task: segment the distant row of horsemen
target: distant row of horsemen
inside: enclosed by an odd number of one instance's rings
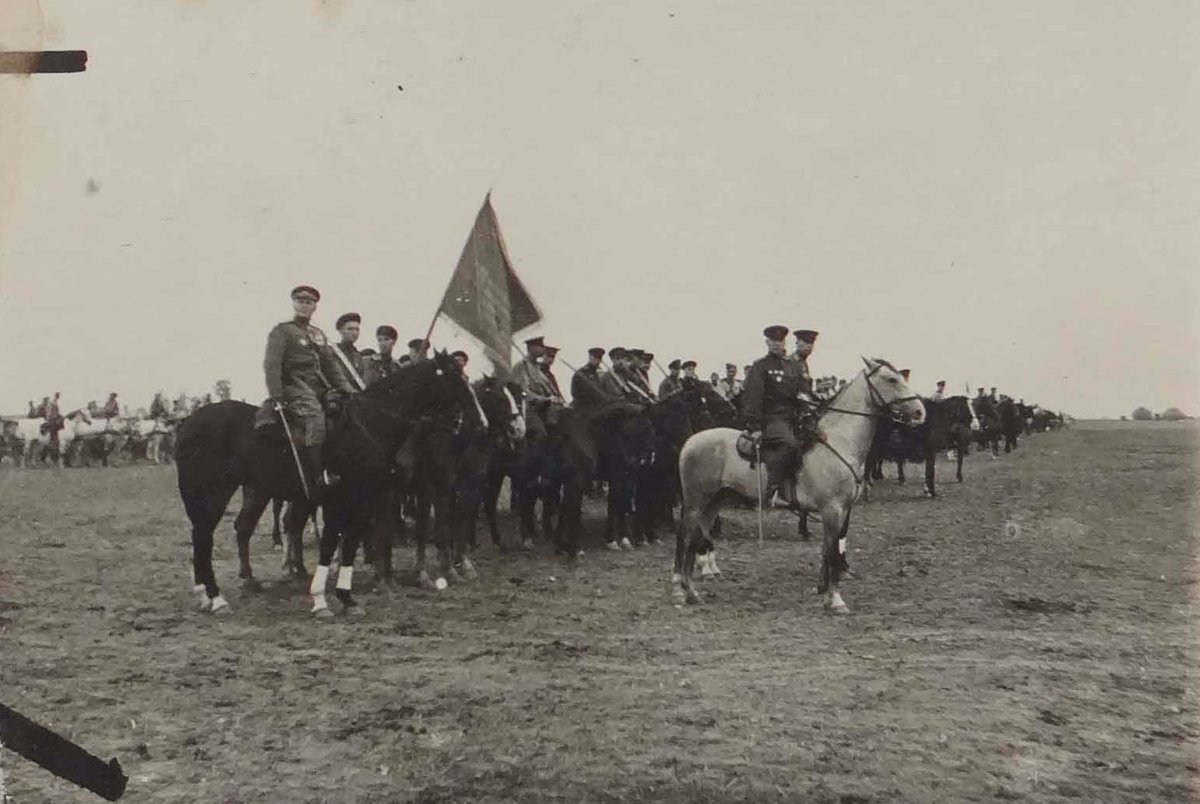
[[[117,393],[112,392],[103,406],[93,400],[84,408],[62,411],[60,392],[36,405],[30,400],[26,417],[4,417],[1,443],[5,454],[18,466],[33,466],[50,462],[59,466],[100,464],[107,466],[114,462],[144,459],[153,463],[169,462],[173,453],[174,434],[177,424],[200,407],[215,401],[210,393],[203,398],[181,396],[168,406],[161,392],[157,393],[147,409],[131,410],[119,402]]]
[[[300,538],[306,520],[323,507],[319,565],[311,586],[315,614],[327,612],[324,589],[334,551],[343,549],[336,590],[345,608],[353,610],[350,577],[360,542],[379,575],[389,577],[399,501],[410,497],[417,522],[418,569],[426,575],[424,543],[430,536],[437,549],[439,579],[474,572],[468,556],[480,513],[485,513],[494,542],[504,547],[496,522],[496,503],[503,481],[509,480],[522,543],[538,539],[534,512],[540,503],[542,532],[560,554],[572,558],[580,552],[582,497],[600,481],[607,487],[606,544],[614,551],[656,541],[656,528],[672,525],[680,494],[680,454],[692,435],[718,427],[744,431],[745,460],[763,466],[758,495],[769,506],[803,512],[803,492],[792,487],[806,452],[825,437],[817,422],[846,395],[875,410],[874,419],[897,406],[911,412],[915,396],[906,396],[908,373],[876,359],[853,381],[814,383],[807,365],[819,333],[796,329],[794,351],[787,351],[788,327],[764,329],[768,354],[751,364],[740,384],[733,365],[716,383],[699,380],[692,360],[672,360],[655,390],[649,380],[655,357],[643,349],[594,347],[571,378],[569,404],[552,370],[559,350],[540,337],[525,341],[525,357],[509,371],[468,384],[465,378],[466,353],[431,352],[427,340],[414,338],[401,358],[393,356],[399,333],[387,324],[376,329],[379,350],[358,351],[361,317],[350,312],[337,319],[338,342],[332,344],[311,321],[320,293],[305,285],[292,292],[294,317],[270,331],[264,362],[268,398],[258,407],[230,402],[204,407],[181,423],[177,445],[180,493],[193,526],[195,580],[203,606],[217,612],[228,605],[218,590],[211,563],[213,532],[236,489],[243,489],[243,507],[235,521],[242,578],[250,582],[249,538],[270,500],[290,500],[286,567],[304,575]],[[993,418],[985,401],[972,406],[964,397],[937,398],[937,393],[922,403],[930,412],[916,432],[925,452],[954,447],[956,428],[987,432]],[[863,386],[878,394],[872,379],[889,385],[890,397],[862,401]],[[883,451],[896,441],[880,429],[877,444]]]

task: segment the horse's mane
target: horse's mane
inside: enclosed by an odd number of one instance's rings
[[[414,363],[403,364],[391,374],[368,387],[357,396],[375,400],[408,392],[438,374],[457,369],[441,361],[442,355],[440,353],[434,357]]]
[[[873,361],[884,366],[894,372],[899,373],[898,369],[886,359],[876,357],[872,359]]]

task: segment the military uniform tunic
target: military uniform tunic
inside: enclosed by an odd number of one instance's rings
[[[350,394],[355,390],[344,377],[336,357],[332,354],[324,333],[304,318],[297,317],[290,321],[276,325],[269,334],[264,363],[268,396],[285,404],[285,411],[295,439],[300,445],[317,446],[323,444],[325,435],[325,416],[321,401],[323,395],[332,388]]]
[[[799,413],[798,395],[805,389],[805,376],[795,360],[768,354],[754,363],[744,385],[742,412],[749,430],[762,430],[762,456],[769,469],[775,469],[794,456],[797,443],[794,429]]]
[[[341,342],[336,345],[336,347],[352,368],[359,378],[363,380],[365,386],[365,361],[363,356],[354,345]],[[348,377],[352,385],[355,385],[354,381]],[[343,373],[345,373],[343,365]]]
[[[362,358],[364,365],[362,376],[365,384],[369,387],[403,368],[403,364],[392,359],[390,355],[377,354]]]
[[[684,386],[682,378],[667,376],[660,384],[658,390],[658,398],[663,399],[681,391]]]
[[[573,374],[571,385],[572,398],[574,407],[581,409],[585,409],[598,407],[608,402],[619,400],[621,397],[606,389],[602,374],[597,368],[590,365],[584,365]]]

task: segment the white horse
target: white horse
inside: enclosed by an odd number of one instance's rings
[[[26,417],[6,421],[4,430],[7,441],[15,461],[21,466],[28,467],[33,459],[39,459],[52,450],[53,440],[51,432],[41,432],[46,419]],[[60,467],[64,466],[64,457],[74,441],[79,430],[90,426],[92,422],[83,409],[70,412],[64,418],[63,427],[58,432],[58,447],[57,454],[52,453],[55,463]]]
[[[866,367],[829,402],[818,422],[819,442],[808,452],[794,478],[796,507],[807,513],[819,514],[824,531],[823,558],[819,592],[824,593],[826,609],[842,615],[850,611],[838,592],[851,507],[860,492],[867,455],[873,440],[878,418],[888,416],[915,426],[926,414],[918,396],[912,394],[903,377],[887,360],[863,358]],[[699,432],[686,441],[679,456],[683,506],[672,579],[674,596],[679,602],[698,603],[701,597],[691,585],[697,547],[711,536],[712,525],[721,508],[723,496],[729,491],[751,500],[761,499],[764,468],[760,462],[755,470],[737,452],[738,429],[718,428]]]
[[[129,419],[130,439],[136,443],[144,443],[147,460],[154,464],[160,464],[162,460],[161,451],[170,429],[169,423],[165,420],[149,418]]]

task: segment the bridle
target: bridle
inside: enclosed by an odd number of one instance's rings
[[[921,399],[917,394],[896,399],[889,403],[883,397],[871,381],[871,377],[882,367],[883,363],[876,363],[872,368],[863,370],[863,375],[870,397],[871,410],[866,412],[834,407],[833,403],[849,385],[839,390],[823,409],[824,411],[841,413],[874,419],[886,419],[897,420],[895,409],[898,404]],[[859,487],[864,483],[859,473],[841,453],[822,436],[818,442],[828,448],[850,472]]]
[[[872,382],[871,378],[884,364],[877,363],[869,370],[863,369],[863,375],[870,397],[871,410],[866,412],[832,406],[837,399],[849,386],[848,384],[837,392],[827,405],[822,407],[823,411],[835,412],[869,418],[873,418],[897,420],[895,409],[898,405],[911,401],[920,400],[919,396],[914,394],[887,402]]]

